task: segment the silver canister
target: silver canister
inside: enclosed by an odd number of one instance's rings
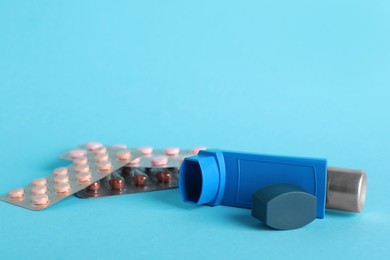
[[[326,208],[331,209],[353,212],[361,212],[364,206],[366,195],[367,183],[367,179],[366,174],[364,170],[359,170],[342,168],[332,167],[328,167],[327,172],[327,187],[326,204]]]

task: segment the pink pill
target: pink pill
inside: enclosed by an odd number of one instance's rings
[[[140,151],[145,155],[151,154],[153,151],[153,147],[147,146],[143,146],[145,147],[139,147],[138,150]]]
[[[126,165],[131,166],[135,166],[139,164],[141,160],[141,158],[139,157],[133,160],[129,163]]]
[[[65,193],[69,192],[71,188],[69,183],[59,183],[61,184],[57,184],[55,187],[56,194],[57,193]]]
[[[12,190],[8,193],[8,197],[11,199],[20,199],[24,197],[24,189],[22,188],[17,188]]]
[[[207,148],[203,146],[197,146],[199,147],[194,147],[190,149],[190,153],[192,154],[196,154],[195,155],[199,153],[200,150],[206,150]]]
[[[98,142],[90,142],[86,144],[87,149],[91,151],[96,149],[97,148],[101,147],[104,145]]]
[[[34,195],[41,194],[45,194],[47,191],[47,187],[46,185],[43,185],[39,186],[35,186],[31,188],[31,193]]]
[[[73,160],[74,165],[77,165],[75,166],[79,165],[86,164],[88,163],[88,159],[85,157],[80,157]]]
[[[107,148],[103,146],[101,147],[99,147],[93,150],[92,153],[95,155],[105,154],[107,152]]]
[[[49,199],[47,195],[45,194],[38,194],[33,196],[32,197],[32,203],[35,205],[43,205],[48,203]]]
[[[61,167],[57,168],[53,170],[53,174],[54,176],[58,176],[67,175],[68,173],[68,169],[65,167]]]
[[[62,175],[64,176],[58,176],[54,178],[54,182],[55,184],[64,183],[68,183],[69,181],[69,177],[66,175]]]
[[[110,161],[102,161],[104,162],[99,162],[97,166],[97,167],[99,171],[109,171],[111,169],[112,165]]]
[[[81,157],[86,155],[87,153],[87,151],[80,149],[74,149],[76,150],[71,150],[69,153],[70,157],[73,159]]]
[[[87,172],[83,172],[85,173],[80,173],[76,178],[78,182],[85,182],[89,181],[92,177],[91,173]]]
[[[167,147],[169,148],[165,148],[164,151],[165,154],[171,156],[175,156],[179,154],[180,153],[180,149],[176,147]]]
[[[117,153],[117,157],[119,159],[117,160],[124,161],[130,160],[131,156],[131,153],[128,151],[121,151]]]
[[[163,166],[167,164],[168,162],[168,158],[164,156],[157,156],[152,158],[151,162],[153,166]]]
[[[40,178],[35,180],[32,182],[33,187],[34,186],[38,186],[45,185],[47,184],[47,182],[46,178]]]
[[[100,154],[96,156],[95,159],[96,162],[100,162],[105,161],[109,159],[109,156],[106,154]]]
[[[127,149],[127,145],[121,144],[115,144],[117,145],[113,145],[113,147],[124,149]]]
[[[90,168],[88,164],[83,164],[85,165],[79,165],[75,167],[75,171],[76,173],[87,172],[91,169]]]

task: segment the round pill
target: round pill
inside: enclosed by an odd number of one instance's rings
[[[149,146],[145,146],[143,147],[139,147],[138,150],[140,151],[145,155],[151,154],[153,151],[153,147]]]
[[[85,182],[89,181],[92,177],[91,173],[87,172],[82,173],[78,174],[76,178],[78,182]]]
[[[69,192],[71,188],[69,183],[62,183],[55,185],[55,191],[58,193],[64,193]]]
[[[127,149],[127,145],[121,144],[115,144],[117,145],[113,145],[113,147],[124,149]]]
[[[98,142],[90,142],[86,144],[87,149],[91,151],[97,149],[95,148],[101,147],[104,145]]]
[[[102,161],[104,162],[99,162],[97,166],[98,170],[103,171],[107,171],[111,169],[112,165],[110,161]]]
[[[109,183],[113,189],[118,190],[124,189],[123,188],[125,183],[124,183],[123,179],[119,178],[113,178],[111,179],[110,179]]]
[[[168,158],[164,156],[157,156],[152,158],[151,162],[153,166],[163,166],[167,164],[168,162]]]
[[[141,174],[138,174],[134,176],[134,181],[135,185],[141,187],[145,186],[147,179],[147,177],[146,176]]]
[[[77,165],[75,166],[79,165],[86,164],[88,163],[88,159],[85,157],[80,157],[73,160],[74,165]]]
[[[24,194],[24,189],[22,188],[17,188],[15,189],[14,189],[10,191],[9,190],[8,197],[11,199],[19,199],[23,198]]]
[[[73,159],[81,157],[86,155],[87,151],[80,149],[74,149],[76,150],[71,150],[69,153],[70,157]]]
[[[95,159],[96,162],[100,162],[105,161],[109,159],[109,156],[106,154],[100,154],[96,156]]]
[[[58,176],[54,178],[54,182],[55,184],[64,183],[68,183],[69,181],[69,177],[66,175],[62,175],[64,176]]]
[[[91,169],[90,168],[88,164],[82,164],[84,165],[79,165],[75,167],[75,171],[77,174],[83,172],[87,172]]]
[[[207,148],[203,146],[197,146],[199,147],[194,147],[190,149],[190,153],[192,154],[196,154],[195,155],[199,153],[200,150],[206,150]]]
[[[32,183],[33,186],[37,186],[46,185],[47,183],[47,182],[46,178],[37,178],[39,179],[35,179]]]
[[[45,194],[38,194],[33,196],[32,197],[32,203],[35,205],[43,205],[48,203],[49,199],[47,195]]]
[[[94,183],[90,185],[89,185],[87,189],[92,192],[96,193],[98,192],[100,188],[100,183],[98,182],[96,182]]]
[[[159,183],[170,183],[172,179],[172,177],[170,173],[164,172],[158,172],[156,175],[156,177]]]
[[[67,175],[68,173],[68,169],[65,167],[61,167],[57,168],[53,170],[53,174],[54,176],[58,176]]]
[[[139,157],[133,160],[129,163],[127,165],[131,167],[131,166],[135,166],[139,164],[141,160],[141,158]]]
[[[170,148],[165,148],[164,151],[165,154],[171,156],[175,156],[179,154],[180,153],[180,149],[176,147],[168,147]]]
[[[31,192],[33,195],[40,194],[45,194],[47,191],[47,187],[46,185],[43,185],[39,186],[35,186],[31,188]]]
[[[96,155],[105,154],[107,152],[107,148],[103,146],[101,147],[99,147],[93,150],[92,151],[93,154]]]
[[[124,161],[130,160],[131,156],[131,153],[128,151],[121,151],[117,153],[117,157],[119,159],[117,160]]]

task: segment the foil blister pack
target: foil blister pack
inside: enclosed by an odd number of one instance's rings
[[[155,149],[150,146],[143,146],[145,147],[133,148],[130,150],[137,150],[142,153],[142,156],[135,158],[129,162],[127,166],[132,167],[163,168],[179,168],[184,158],[195,155],[201,150],[207,149],[201,146],[188,149],[181,149],[177,147],[170,147],[162,149]],[[74,160],[80,157],[83,157],[85,153],[91,150],[97,151],[105,146],[98,142],[91,142],[83,145],[81,145],[64,153],[59,156],[61,159],[70,160]],[[120,144],[111,146],[111,147],[119,149],[126,149],[128,146]]]
[[[143,155],[140,151],[136,150],[131,151],[116,147],[107,147],[101,146],[99,147],[91,148],[82,155],[74,159],[72,164],[66,167],[61,167],[53,170],[51,174],[43,178],[36,179],[30,184],[22,188],[15,189],[0,197],[0,200],[25,208],[32,210],[41,210],[51,206],[98,181],[126,165],[131,161]]]
[[[98,182],[93,183],[88,187],[76,193],[79,198],[92,198],[116,195],[139,193],[166,189],[178,187],[179,171],[180,166],[184,158],[195,155],[200,151],[207,148],[200,146],[189,149],[181,149],[177,147],[170,147],[162,149],[155,149],[149,145],[132,149],[141,152],[142,156],[132,159],[129,163]],[[79,160],[79,156],[83,156],[84,153],[91,149],[99,149],[103,144],[96,142],[92,142],[79,146],[60,155],[60,158],[68,160]],[[127,145],[114,145],[113,147],[120,149],[125,149]]]
[[[178,187],[179,172],[178,168],[151,168],[129,167],[123,167],[99,181],[92,184],[88,187],[76,193],[77,196],[81,198],[91,198],[109,196],[117,195],[138,193],[168,189]]]

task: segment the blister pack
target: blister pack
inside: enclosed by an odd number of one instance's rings
[[[91,198],[144,192],[160,190],[178,187],[179,171],[180,166],[184,158],[198,154],[199,150],[203,150],[207,148],[201,146],[188,149],[182,149],[175,147],[170,147],[163,149],[155,149],[149,146],[135,148],[143,155],[132,160],[128,164],[114,172],[110,175],[92,184],[88,187],[76,193],[79,198]],[[71,160],[78,160],[78,156],[83,156],[83,154],[92,149],[99,149],[103,144],[96,142],[92,142],[79,146],[60,155],[60,158]],[[120,149],[125,149],[127,145],[114,145],[113,147]]]
[[[207,149],[201,146],[188,149],[181,149],[177,147],[170,147],[163,149],[155,149],[150,146],[145,146],[143,147],[135,148],[130,150],[137,150],[142,153],[142,156],[131,160],[127,166],[132,167],[162,168],[179,168],[184,158],[195,155],[201,150]],[[59,158],[67,160],[74,160],[80,157],[83,157],[86,152],[93,150],[99,150],[104,145],[98,142],[89,142],[89,143],[76,147],[76,148],[61,154],[60,154]],[[114,145],[109,147],[120,149],[126,149],[127,145]]]
[[[66,152],[59,154],[59,158],[66,160],[73,160],[84,156],[89,152],[91,152],[95,150],[95,153],[99,153],[99,151],[104,150],[104,146],[105,147],[102,143],[98,142],[88,142],[88,143],[80,145]],[[111,148],[116,149],[127,149],[127,146],[118,144],[120,145],[114,145],[110,146]]]
[[[81,198],[87,198],[100,197],[125,194],[138,193],[174,188],[178,187],[179,172],[178,168],[152,168],[130,167],[123,167],[99,181],[94,183],[85,189],[79,191],[75,194]]]
[[[133,160],[127,165],[128,167],[149,168],[179,168],[184,158],[195,155],[201,150],[207,149],[204,147],[195,147],[191,149],[181,149],[177,147],[170,147],[162,149],[155,149],[149,146],[140,147],[136,149],[143,153],[143,156],[140,157]]]
[[[141,152],[137,150],[128,150],[115,147],[109,147],[99,146],[87,151],[81,156],[74,159],[72,164],[66,167],[61,167],[53,170],[52,174],[48,176],[34,180],[30,185],[12,190],[7,194],[0,196],[0,200],[22,207],[32,210],[42,210],[66,198],[100,180],[126,165],[131,161],[141,156]]]

